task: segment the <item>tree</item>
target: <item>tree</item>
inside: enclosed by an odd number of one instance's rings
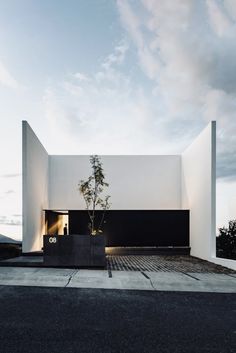
[[[86,204],[86,208],[88,212],[89,220],[89,229],[91,235],[96,235],[103,232],[101,228],[104,223],[105,212],[111,207],[109,202],[110,196],[108,195],[103,197],[104,188],[108,187],[110,185],[105,181],[105,177],[100,157],[96,155],[92,155],[90,158],[90,162],[92,169],[92,173],[86,181],[82,180],[78,183],[80,193],[81,193],[84,199]],[[96,209],[98,208],[103,211],[100,215],[100,218],[96,213]]]
[[[236,220],[231,220],[233,221],[229,221],[229,223],[228,228],[225,227],[219,228],[219,236],[216,238],[217,256],[222,257],[233,259],[236,259]]]

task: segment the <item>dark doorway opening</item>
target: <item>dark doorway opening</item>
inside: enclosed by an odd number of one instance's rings
[[[68,211],[67,211],[66,211],[46,210],[45,212],[46,234],[51,235],[61,235],[65,234],[65,230],[69,235],[69,216]]]

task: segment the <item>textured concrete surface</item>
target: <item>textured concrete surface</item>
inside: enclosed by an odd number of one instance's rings
[[[118,271],[96,270],[57,269],[47,268],[26,268],[0,267],[0,285],[28,286],[57,287],[84,288],[119,289],[128,289],[158,291],[182,291],[203,292],[236,293],[236,276],[229,274],[199,273],[156,272],[146,271]]]
[[[236,328],[235,324],[236,300],[235,294],[189,293],[183,292],[173,293],[167,292],[88,289],[62,288],[47,288],[0,286],[0,351],[4,353],[78,353],[173,353],[232,353],[236,351]]]
[[[152,272],[146,272],[155,290],[170,291],[174,290],[177,291],[207,292],[230,293],[236,293],[236,278],[232,276],[223,274],[205,273],[185,273],[172,273],[158,272],[160,273]]]
[[[172,272],[181,272],[216,273],[236,273],[236,272],[225,267],[187,255],[116,255],[107,255],[107,269],[122,271],[131,271]],[[46,267],[43,262],[43,256],[37,256],[21,256],[16,258],[0,261],[0,267],[4,266],[25,267]]]
[[[108,255],[107,258],[107,262],[112,270],[130,271],[134,271],[169,272],[180,272],[217,273],[235,273],[235,271],[229,269],[201,259],[186,255],[174,255],[170,256],[162,255],[121,255],[123,256],[115,255]]]

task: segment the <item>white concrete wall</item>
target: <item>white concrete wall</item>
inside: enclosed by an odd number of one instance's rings
[[[43,209],[48,207],[48,154],[27,122],[23,120],[22,124],[23,168],[22,167],[23,173],[23,251],[24,253],[41,250],[42,244],[42,235],[44,232],[44,214]]]
[[[219,265],[232,269],[236,271],[236,260],[226,259],[222,258],[218,258],[215,256],[211,256],[213,257],[209,260],[212,262]]]
[[[192,255],[215,262],[223,260],[215,259],[215,137],[216,129],[215,122],[212,122],[198,137],[181,156],[101,156],[107,180],[110,186],[107,192],[111,197],[112,209],[190,209],[191,224],[190,235],[190,242]],[[23,125],[23,252],[27,252],[40,250],[42,246],[42,235],[44,231],[44,216],[43,209],[85,209],[85,204],[78,190],[78,183],[81,179],[85,179],[91,174],[91,169],[88,156],[49,156],[44,148],[28,124],[24,120]]]
[[[101,156],[107,181],[110,185],[107,192],[111,197],[112,208],[117,210],[124,209],[181,209],[181,156],[126,156]],[[91,167],[89,161],[89,156],[55,156],[50,156],[49,189],[49,209],[85,209],[85,204],[77,188],[78,182],[82,179],[86,179],[91,173]]]
[[[215,176],[216,146],[216,126],[215,122],[211,122],[196,139],[186,150],[182,155],[182,208],[186,209],[190,208],[190,237],[191,255],[207,260],[211,260],[215,253],[216,232],[215,225]]]

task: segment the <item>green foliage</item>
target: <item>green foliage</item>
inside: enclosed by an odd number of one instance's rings
[[[111,207],[109,202],[110,196],[103,196],[104,189],[110,185],[105,181],[105,177],[102,165],[101,160],[97,155],[92,155],[94,156],[90,156],[90,162],[92,169],[92,173],[86,181],[82,180],[78,183],[80,193],[81,193],[85,201],[90,221],[89,223],[89,227],[91,235],[95,235],[103,232],[101,228],[104,222],[105,212]],[[101,216],[99,220],[96,212],[95,212],[97,208],[103,210],[103,211]]]
[[[228,228],[224,227],[223,228],[219,228],[219,235],[216,239],[217,256],[220,257],[232,259],[236,259],[236,220],[231,220],[233,221],[229,221],[229,223]]]

